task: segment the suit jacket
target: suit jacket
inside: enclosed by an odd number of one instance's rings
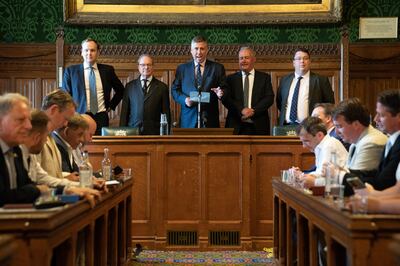
[[[166,113],[169,124],[171,125],[170,114],[169,90],[167,85],[159,80],[153,77],[148,87],[148,91],[145,96],[143,92],[140,77],[128,83],[125,88],[122,104],[120,122],[120,126],[127,126],[139,128],[141,133],[145,135],[160,135],[160,121],[161,113]]]
[[[48,174],[48,175],[62,179],[63,178],[62,173],[62,167],[61,169],[62,163],[61,154],[57,147],[56,143],[54,139],[51,135],[49,135],[45,144],[40,154],[36,155],[38,159],[38,160],[42,167]]]
[[[16,157],[15,160],[15,165],[17,176],[17,189],[10,189],[8,168],[6,164],[3,152],[0,152],[0,206],[9,203],[33,203],[40,194],[40,190],[37,188],[29,177],[25,168],[23,164],[23,159],[21,149],[15,146],[14,151]]]
[[[314,73],[310,71],[309,90],[309,107],[308,105],[309,112],[310,116],[316,103],[334,103],[334,94],[330,83],[327,77],[321,76]],[[279,115],[279,125],[284,125],[285,121],[287,102],[290,88],[292,81],[295,77],[295,73],[290,73],[282,78],[279,85],[277,95],[276,101],[277,107],[280,112]]]
[[[175,78],[171,87],[173,99],[181,105],[180,122],[180,128],[193,128],[197,127],[197,104],[195,104],[190,107],[186,106],[185,101],[186,97],[189,97],[191,91],[198,91],[195,85],[195,65],[193,60],[187,63],[179,65],[176,71]],[[205,126],[211,128],[215,128],[219,127],[219,107],[217,95],[210,89],[219,87],[222,89],[226,89],[225,72],[224,65],[208,60],[206,60],[203,76],[201,91],[210,92],[210,103],[201,103],[202,116],[205,122]]]
[[[251,106],[254,110],[254,116],[251,118],[254,123],[257,135],[269,135],[270,131],[270,121],[268,112],[268,108],[274,103],[274,94],[272,88],[271,79],[270,75],[259,71],[255,71],[253,88],[252,91]],[[228,86],[222,99],[223,104],[228,110],[225,127],[230,128],[234,128],[234,134],[238,134],[239,132],[241,121],[241,112],[244,107],[242,70],[227,77],[227,84]]]
[[[86,90],[85,86],[84,69],[83,64],[79,64],[70,66],[65,69],[63,81],[62,85],[62,89],[68,92],[72,96],[74,100],[77,105],[77,112],[81,113],[85,113],[87,108]],[[109,65],[101,64],[97,64],[99,73],[100,73],[103,89],[104,100],[106,109],[110,108],[114,110],[122,99],[123,93],[124,88],[121,82],[116,75],[113,67]],[[115,94],[111,100],[111,90],[114,90]]]
[[[343,179],[343,183],[346,187],[345,193],[348,195],[353,193],[352,192],[346,181],[347,178],[357,176],[364,182],[368,182],[377,190],[383,190],[387,188],[395,185],[397,181],[396,178],[396,172],[398,165],[400,161],[400,135],[396,140],[394,144],[391,148],[386,157],[384,157],[385,149],[384,147],[378,169],[369,170],[354,170],[350,169],[350,173],[346,174]]]
[[[73,157],[71,152],[72,160],[71,162],[70,157],[68,151],[68,147],[64,141],[60,136],[54,133],[52,133],[52,135],[56,143],[58,149],[60,153],[61,157],[62,171],[70,173],[75,172],[79,172],[79,170],[78,165],[74,162]]]

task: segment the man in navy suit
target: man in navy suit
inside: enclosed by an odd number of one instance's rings
[[[23,143],[27,137],[31,128],[30,115],[30,105],[27,98],[19,94],[14,93],[11,93],[0,96],[0,144],[1,148],[0,163],[0,206],[9,203],[30,203],[40,196],[41,191],[48,191],[47,186],[36,186],[29,177],[27,172],[23,164],[23,159],[21,150],[18,145]]]
[[[328,78],[316,74],[310,71],[311,65],[310,55],[307,49],[299,48],[295,53],[293,60],[293,64],[295,72],[282,77],[278,89],[276,102],[279,112],[279,125],[297,124],[310,115],[316,103],[334,103],[334,94]]]
[[[140,76],[126,85],[123,98],[121,112],[120,126],[127,126],[139,128],[141,134],[146,135],[160,135],[160,118],[162,113],[167,114],[167,119],[170,123],[170,113],[169,90],[167,85],[153,76],[153,60],[149,55],[145,54],[139,57],[138,62],[138,69],[140,73]]]
[[[347,185],[346,178],[357,176],[363,181],[372,185],[375,190],[382,190],[394,186],[400,179],[400,169],[399,165],[400,161],[400,90],[388,90],[380,93],[378,96],[376,107],[376,115],[374,119],[378,128],[385,133],[389,135],[389,138],[382,154],[378,169],[374,169],[369,171],[355,170],[350,169],[350,172],[344,176],[344,184]]]
[[[219,105],[218,101],[223,95],[223,91],[226,87],[225,82],[225,70],[223,65],[207,59],[208,49],[207,40],[201,36],[197,36],[192,39],[191,44],[191,52],[193,60],[187,63],[179,65],[176,71],[175,79],[171,87],[173,99],[181,105],[180,116],[180,128],[197,128],[197,123],[198,107],[196,102],[193,102],[190,98],[190,92],[206,92],[210,93],[210,103],[201,103],[201,112],[200,121],[201,127],[215,128],[220,127],[219,120]]]
[[[255,53],[250,47],[242,47],[239,52],[239,63],[240,71],[228,76],[227,81],[228,86],[222,99],[223,103],[228,110],[225,127],[230,128],[234,128],[234,134],[249,135],[269,135],[270,131],[270,121],[268,113],[268,108],[274,103],[274,94],[272,88],[271,79],[270,75],[253,69],[256,61]]]
[[[77,106],[77,112],[82,114],[87,113],[93,117],[97,124],[96,135],[100,135],[102,127],[107,127],[109,123],[108,111],[114,110],[122,99],[124,87],[116,75],[113,66],[102,64],[98,64],[97,60],[99,53],[99,45],[95,40],[88,38],[82,42],[82,50],[81,54],[84,60],[83,64],[73,65],[65,69],[62,88],[72,96]],[[111,99],[111,91],[114,90],[114,95]]]

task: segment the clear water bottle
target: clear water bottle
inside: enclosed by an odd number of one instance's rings
[[[80,186],[80,187],[93,188],[92,177],[93,172],[92,167],[89,162],[89,158],[88,151],[84,151],[82,154],[82,162],[79,166]]]
[[[111,161],[109,157],[109,150],[108,148],[104,148],[104,157],[102,161],[102,174],[103,178],[107,181],[111,179],[112,173],[112,166]]]
[[[331,192],[331,187],[336,185],[337,183],[338,185],[338,178],[339,174],[337,164],[337,158],[336,151],[332,151],[330,155],[330,161],[327,168],[325,188],[325,194],[326,196],[330,196]]]
[[[169,131],[168,133],[168,122],[166,114],[162,113],[161,115],[160,122],[160,135],[168,135]]]

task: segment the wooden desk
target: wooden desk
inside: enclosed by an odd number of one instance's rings
[[[134,183],[132,194],[134,201],[132,207],[132,239],[134,243],[140,243],[146,247],[158,249],[194,249],[201,250],[224,249],[260,249],[273,246],[272,203],[272,176],[280,175],[280,170],[295,165],[308,169],[314,160],[314,156],[307,150],[303,149],[300,140],[294,137],[229,136],[211,135],[204,136],[143,136],[121,137],[95,137],[93,143],[87,147],[96,170],[100,168],[104,147],[108,147],[113,165],[132,168]]]
[[[18,254],[12,265],[42,266],[51,265],[51,260],[58,265],[75,265],[75,260],[78,249],[77,245],[83,243],[85,251],[86,261],[85,265],[123,265],[130,257],[129,249],[131,245],[130,237],[131,205],[131,193],[132,181],[130,180],[121,185],[114,187],[110,192],[104,195],[99,203],[92,209],[87,201],[82,201],[55,209],[41,210],[34,210],[23,212],[14,210],[0,211],[0,233],[12,234],[16,238],[18,245]],[[79,244],[78,237],[83,233],[84,235],[83,241]]]
[[[321,197],[317,197],[305,194],[301,191],[286,184],[275,178],[272,182],[274,199],[274,255],[280,265],[292,265],[297,259],[297,265],[318,265],[317,259],[318,235],[324,237],[328,248],[327,255],[328,265],[358,265],[362,266],[369,265],[394,265],[393,255],[389,249],[389,244],[393,241],[392,237],[394,233],[400,232],[400,215],[354,215],[348,212],[342,211],[331,202]],[[294,231],[296,232],[297,237],[292,236]]]

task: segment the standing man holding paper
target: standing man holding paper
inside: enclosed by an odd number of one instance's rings
[[[184,64],[179,65],[176,71],[175,79],[172,85],[172,95],[175,101],[181,105],[180,124],[180,128],[196,128],[198,123],[198,104],[189,96],[195,92],[204,94],[209,93],[210,97],[209,102],[205,103],[201,103],[200,123],[201,127],[216,128],[220,127],[219,120],[219,109],[218,100],[223,96],[223,92],[225,88],[225,70],[223,65],[207,59],[208,49],[207,39],[201,36],[195,36],[191,42],[191,52],[193,60]]]

